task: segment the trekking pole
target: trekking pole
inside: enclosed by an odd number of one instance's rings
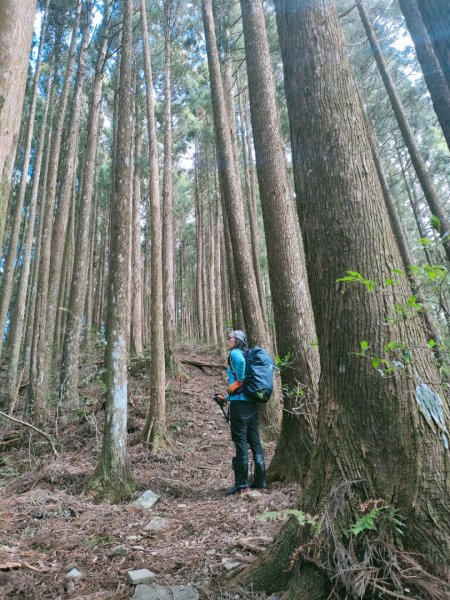
[[[218,404],[227,423],[229,423],[229,409],[226,413],[225,411],[225,407],[227,403],[227,401],[223,399],[222,398],[219,394],[215,394],[213,400]]]

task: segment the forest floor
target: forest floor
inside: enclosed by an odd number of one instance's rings
[[[152,457],[141,441],[148,403],[149,375],[146,360],[132,362],[130,369],[129,454],[140,489],[128,503],[117,505],[96,505],[83,491],[98,461],[102,441],[103,393],[101,354],[99,350],[84,359],[82,392],[84,401],[79,423],[64,427],[56,420],[50,433],[58,439],[59,457],[55,457],[44,437],[2,420],[0,439],[0,598],[97,600],[131,598],[135,588],[127,580],[128,570],[146,568],[155,573],[155,583],[168,586],[193,584],[201,599],[266,599],[267,595],[243,589],[230,583],[230,578],[258,556],[269,544],[281,526],[280,521],[260,518],[265,511],[277,511],[294,506],[299,491],[298,486],[273,485],[252,500],[248,495],[225,497],[224,490],[233,483],[231,464],[233,449],[229,428],[213,399],[213,394],[226,389],[225,370],[182,365],[182,375],[167,384],[167,416],[171,444],[167,451]],[[181,348],[181,357],[220,364],[221,359],[199,348]],[[161,498],[151,509],[140,508],[132,502],[145,490],[151,490]],[[166,520],[161,530],[145,529],[155,516]],[[264,444],[268,463],[274,451],[274,442]],[[77,579],[67,575],[74,567],[82,574]]]

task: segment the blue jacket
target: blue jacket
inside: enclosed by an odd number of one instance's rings
[[[227,369],[228,378],[229,386],[236,381],[245,381],[246,363],[244,352],[239,349],[235,348],[231,350],[229,355],[231,366],[229,365]],[[227,394],[226,399],[230,401],[240,400],[252,402],[253,400],[249,398],[243,393],[237,393],[231,395]]]

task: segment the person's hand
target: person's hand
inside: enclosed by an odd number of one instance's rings
[[[231,384],[228,388],[228,393],[231,394],[233,393],[240,388],[243,384],[243,382],[241,381],[235,381],[235,382]]]
[[[215,394],[214,398],[217,400],[222,401],[220,402],[224,402],[226,401],[226,397],[222,394]]]

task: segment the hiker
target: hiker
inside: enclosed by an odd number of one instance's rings
[[[227,495],[238,494],[248,492],[250,487],[256,489],[265,489],[267,485],[264,457],[264,452],[260,441],[258,423],[258,403],[244,394],[242,389],[245,377],[246,367],[247,337],[244,331],[238,330],[231,332],[227,338],[227,349],[229,353],[227,370],[229,383],[228,394],[222,398],[229,401],[231,434],[232,439],[235,445],[236,454],[232,461],[236,484],[227,490]],[[254,479],[250,486],[248,482],[248,444],[252,450],[255,468]]]

